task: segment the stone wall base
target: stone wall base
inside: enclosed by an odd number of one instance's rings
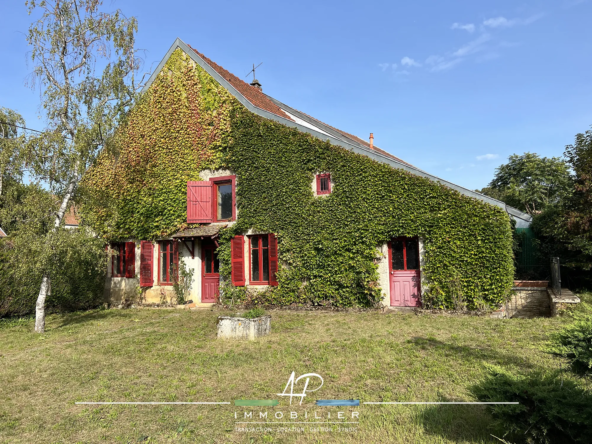
[[[547,288],[537,287],[513,287],[512,292],[512,296],[505,306],[505,315],[509,318],[523,318],[546,317],[551,316],[551,304]]]

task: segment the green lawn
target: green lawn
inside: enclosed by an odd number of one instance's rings
[[[489,363],[520,371],[565,366],[564,362],[540,350],[549,333],[560,328],[566,319],[501,320],[470,316],[387,314],[375,312],[304,312],[272,311],[272,335],[252,343],[216,340],[216,318],[224,312],[138,309],[97,311],[49,316],[46,335],[32,334],[33,321],[0,321],[0,442],[248,442],[291,442],[500,443],[490,435],[502,436],[503,431],[490,429],[491,419],[482,406],[404,406],[314,407],[315,399],[359,399],[363,401],[475,401],[468,389],[486,374],[484,365]],[[240,419],[245,411],[268,411],[270,421],[275,412],[297,412],[301,421],[304,414],[336,418],[339,410],[351,419],[351,411],[360,411],[356,432],[313,432],[305,426],[305,432],[242,432],[235,430],[235,411]],[[302,406],[290,406],[288,399],[276,396],[283,391],[292,370],[298,375],[314,371],[326,379],[322,389],[307,396]],[[231,401],[231,406],[78,406],[76,401]],[[281,399],[278,407],[235,407],[233,401],[239,399]]]

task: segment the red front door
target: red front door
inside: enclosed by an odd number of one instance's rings
[[[417,238],[412,238],[400,237],[392,240],[389,244],[390,297],[391,306],[400,306],[413,307],[421,305],[420,296],[420,274],[419,251],[419,244]]]
[[[202,292],[201,303],[212,303],[217,302],[219,294],[219,284],[220,280],[219,271],[219,261],[216,252],[216,247],[212,241],[204,241],[202,245]]]

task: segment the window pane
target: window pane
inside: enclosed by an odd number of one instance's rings
[[[396,240],[392,242],[392,270],[404,270],[403,244],[403,240]]]
[[[217,219],[219,220],[232,219],[232,184],[221,184],[217,186]]]
[[[205,273],[210,274],[208,273],[212,273],[212,250],[210,249],[206,249],[205,252]]]
[[[166,244],[162,243],[164,244],[161,244],[161,253],[160,262],[161,272],[160,281],[163,282],[167,282],[167,275],[166,271],[167,267],[167,259],[166,248]]]
[[[116,255],[114,259],[114,269],[113,271],[114,275],[120,275],[121,273],[121,245],[119,244],[114,244],[113,249],[116,254]]]
[[[119,251],[118,258],[118,273],[121,275],[125,275],[125,244],[119,244],[118,247],[118,253]]]
[[[325,192],[329,190],[328,183],[329,179],[326,177],[322,177],[320,180],[320,185],[321,191],[323,191]]]
[[[261,245],[263,248],[267,248],[268,246],[268,236],[266,235],[262,236],[259,236],[259,237],[261,240]]]
[[[172,242],[168,242],[167,248],[168,252],[169,265],[168,269],[169,277],[169,282],[172,282],[173,280],[174,267],[173,260],[174,260],[172,250]]]
[[[258,244],[258,240],[259,239],[255,238],[252,241],[252,250],[251,254],[252,254],[251,260],[252,268],[252,280],[255,281],[259,281],[259,251],[257,248]]]
[[[269,253],[268,255],[269,250],[268,248],[264,248],[263,250],[262,248],[262,274],[262,281],[266,281],[265,282],[269,281]],[[267,236],[266,236],[262,238],[266,240],[268,240]]]
[[[412,270],[419,269],[418,241],[414,239],[408,239],[407,242],[406,249],[407,269]]]
[[[214,251],[213,253],[213,257],[214,269],[214,273],[219,273],[219,260],[216,253]]]

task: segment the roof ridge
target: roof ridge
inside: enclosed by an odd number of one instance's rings
[[[196,53],[213,69],[224,78],[252,104],[257,107],[283,118],[294,121],[276,105],[272,101],[268,99],[267,95],[257,88],[250,85],[210,59],[198,51],[190,45],[187,45]]]

